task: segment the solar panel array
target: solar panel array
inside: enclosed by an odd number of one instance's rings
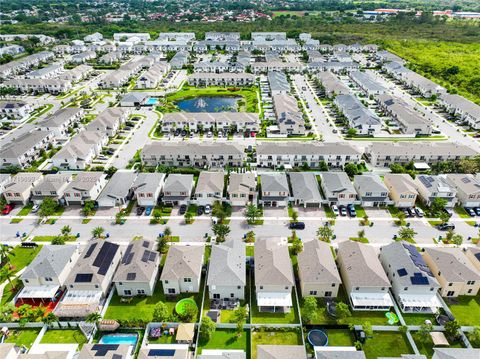
[[[418,251],[414,245],[404,243],[403,245],[404,247],[409,253],[412,261],[416,267],[430,276],[433,276],[433,274],[421,255]]]
[[[95,356],[104,357],[110,351],[114,351],[118,350],[119,345],[117,344],[96,344],[92,346],[92,351],[96,351],[96,352]]]
[[[84,274],[85,273],[80,273],[76,275],[75,280],[76,283],[90,283],[92,280],[93,276],[94,275],[90,273]]]
[[[135,280],[136,278],[136,273],[127,273],[127,275],[126,279],[129,280]]]
[[[405,268],[400,268],[402,269],[397,270],[397,274],[398,273],[400,277],[406,276],[407,274],[407,272]]]
[[[124,257],[123,255],[122,264],[123,264],[127,265],[131,263],[132,259],[133,259],[134,253],[132,253],[133,244],[129,244],[127,248]]]
[[[411,282],[414,285],[428,285],[429,283],[429,282],[428,278],[422,275],[422,273],[415,272],[413,277],[412,275],[410,278]]]
[[[149,248],[149,242],[147,241],[143,241],[143,247],[145,248]]]
[[[423,183],[426,188],[430,188],[432,186],[431,183],[435,180],[431,177],[419,176],[419,180]]]
[[[89,258],[95,249],[97,245],[97,243],[92,243],[94,244],[91,244],[86,253],[84,257],[85,258]]]
[[[93,267],[94,266],[99,268],[97,273],[104,276],[107,272],[117,251],[119,246],[115,244],[108,242],[104,242],[98,254],[93,263]]]
[[[146,263],[146,262],[150,261],[154,261],[156,257],[157,253],[149,250],[145,250],[142,257],[141,261]]]
[[[155,356],[162,357],[173,357],[175,354],[176,350],[174,349],[150,349],[148,352],[148,356],[151,357],[157,357]]]

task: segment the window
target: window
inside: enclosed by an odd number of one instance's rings
[[[447,293],[447,297],[449,297],[453,296],[455,292],[453,291],[448,291]]]
[[[131,296],[132,295],[131,290],[124,290],[124,295],[129,296]]]
[[[287,286],[286,285],[285,290],[288,290],[290,288]]]
[[[168,284],[169,283],[168,280],[164,280],[164,284]]]
[[[144,295],[145,294],[145,290],[141,289],[137,290],[137,293],[140,295]]]
[[[233,298],[235,297],[234,293],[230,293],[230,297]]]
[[[453,284],[454,283],[449,283],[448,285],[450,288]]]
[[[168,288],[168,294],[175,294],[175,289],[173,288]]]
[[[317,291],[316,290],[314,291],[310,291],[309,294],[312,295],[317,295]]]
[[[337,285],[334,283],[333,282],[331,286],[334,287]]]
[[[467,285],[474,285],[475,283],[475,281],[467,281]]]
[[[408,287],[404,287],[404,291],[408,291]]]
[[[52,282],[54,280],[50,277],[45,277],[45,281],[50,282]]]
[[[242,286],[237,286],[237,290],[238,288],[240,291],[241,287]]]
[[[326,291],[325,293],[325,297],[331,297],[332,296],[332,292],[330,291]]]
[[[220,299],[220,294],[216,293],[214,295],[213,293],[213,298],[216,299]]]
[[[260,286],[260,289],[263,290],[263,286]]]
[[[187,283],[191,283],[192,281],[192,279],[190,278],[184,278],[184,282]]]
[[[359,287],[357,287],[356,286],[355,291],[359,291]]]

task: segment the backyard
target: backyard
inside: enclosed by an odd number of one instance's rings
[[[78,344],[80,349],[87,341],[85,336],[80,330],[76,329],[65,329],[63,330],[48,330],[42,338],[40,343],[48,344],[52,343],[59,344]]]
[[[252,334],[252,359],[257,359],[257,345],[302,345],[302,339],[300,331],[253,331]]]
[[[419,336],[418,333],[412,333],[412,336],[418,349],[420,352],[420,354],[426,355],[428,359],[432,358],[434,351],[434,346],[432,340],[430,339],[426,341],[422,341]],[[450,343],[449,347],[452,348],[462,348],[462,345],[458,342],[456,343]]]
[[[367,359],[375,359],[379,357],[385,356],[387,353],[389,357],[401,357],[402,354],[412,354],[413,352],[407,339],[405,335],[397,332],[374,332],[372,338],[368,338],[366,342],[363,346],[364,351]]]
[[[5,341],[5,343],[13,343],[20,347],[25,346],[26,348],[30,348],[34,342],[39,333],[40,329],[20,329],[18,330],[11,330],[10,334]]]
[[[229,329],[217,329],[213,334],[210,340],[207,342],[200,340],[199,343],[199,354],[204,349],[212,349],[241,350],[245,350],[247,346],[248,331],[244,331],[239,337],[235,330]]]
[[[15,273],[21,270],[31,263],[33,259],[34,259],[41,249],[41,246],[33,248],[26,248],[19,246],[17,246],[9,253],[10,263],[13,268],[13,272]]]
[[[254,292],[252,295],[252,323],[261,324],[292,324],[299,323],[299,319],[297,309],[297,304],[296,297],[294,292],[292,292],[292,307],[290,313],[283,313],[275,312],[277,313],[265,312],[259,312],[256,300],[256,295]]]
[[[448,304],[450,309],[458,323],[465,326],[469,325],[474,326],[478,326],[480,323],[480,296],[462,296],[457,298],[453,300],[456,304]]]

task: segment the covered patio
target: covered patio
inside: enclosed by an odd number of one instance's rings
[[[53,311],[58,304],[61,299],[64,292],[60,290],[60,286],[56,285],[46,285],[42,286],[30,286],[24,287],[18,295],[15,304],[16,308],[26,304],[30,305],[33,307],[37,307],[41,306],[46,308],[47,312]]]
[[[56,308],[55,313],[58,317],[65,318],[84,318],[89,314],[97,311],[100,305],[102,297],[102,291],[68,291],[62,300]]]
[[[290,292],[258,292],[257,295],[257,305],[260,312],[277,312],[286,313],[290,312],[292,305],[292,298]]]
[[[385,310],[389,310],[393,305],[393,301],[389,293],[351,293],[350,296],[352,306],[354,310],[376,310],[380,311]]]
[[[399,296],[400,305],[402,312],[409,313],[436,313],[438,309],[442,307],[442,305],[436,294],[429,295],[411,294],[403,294]]]

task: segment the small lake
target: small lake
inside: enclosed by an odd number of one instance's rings
[[[238,106],[238,101],[242,98],[237,96],[218,96],[210,97],[206,96],[196,97],[196,98],[181,100],[175,103],[181,111],[190,112],[237,112]]]

